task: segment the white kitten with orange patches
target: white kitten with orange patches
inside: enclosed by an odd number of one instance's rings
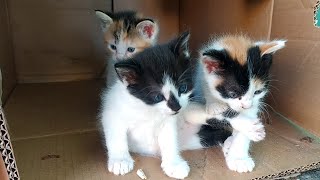
[[[248,172],[252,171],[255,165],[253,160],[249,154],[250,141],[262,141],[265,137],[265,132],[264,127],[259,117],[260,109],[264,106],[262,102],[268,90],[270,79],[269,72],[272,62],[272,55],[278,50],[284,47],[286,41],[281,40],[253,42],[249,38],[242,36],[226,36],[209,43],[206,47],[201,50],[200,61],[198,69],[196,85],[196,92],[203,95],[206,100],[206,104],[202,105],[198,103],[191,104],[184,113],[184,117],[187,121],[198,124],[214,124],[222,120],[227,120],[233,128],[233,135],[228,138],[223,145],[223,149],[227,164],[230,169],[239,172]]]

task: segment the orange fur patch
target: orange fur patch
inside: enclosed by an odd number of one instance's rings
[[[262,80],[258,78],[254,78],[253,80],[255,88],[256,89],[262,89],[264,86],[264,84]]]
[[[232,59],[237,60],[240,64],[244,65],[247,61],[247,52],[249,48],[253,45],[253,42],[248,38],[244,36],[224,36],[220,41],[220,45],[226,49],[229,54],[232,58]]]
[[[139,33],[136,29],[131,29],[128,33],[125,29],[124,31],[124,23],[121,19],[120,21],[114,21],[110,26],[108,30],[109,31],[106,31],[104,35],[104,39],[105,43],[109,44],[110,43],[114,43],[115,41],[114,33],[116,32],[120,32],[121,33],[120,37],[121,41],[127,42],[131,44],[132,46],[136,48],[136,52],[139,52],[151,46],[152,46],[152,44],[141,37]]]

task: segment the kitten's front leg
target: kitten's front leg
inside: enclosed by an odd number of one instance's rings
[[[127,138],[127,129],[125,126],[114,119],[111,119],[114,121],[102,121],[103,125],[103,129],[105,136],[106,144],[108,151],[108,170],[116,175],[123,175],[129,172],[133,169],[134,165],[134,161],[130,155],[129,152]]]
[[[255,166],[255,164],[253,160],[249,155],[250,141],[244,134],[239,132],[235,130],[232,136],[231,136],[225,141],[223,146],[223,150],[227,165],[230,170],[236,171],[240,173],[247,172],[251,172]]]
[[[187,163],[181,156],[179,151],[179,147],[177,137],[177,119],[178,118],[174,117],[172,119],[168,119],[163,125],[158,137],[159,146],[160,148],[162,161],[161,166],[166,175],[173,178],[179,179],[183,179],[188,176],[190,169]]]
[[[265,130],[263,125],[259,119],[252,118],[241,115],[229,120],[231,125],[234,129],[233,135],[228,138],[224,143],[223,147],[223,151],[225,156],[227,165],[228,165],[229,169],[242,173],[243,172],[250,172],[254,169],[255,164],[252,158],[250,157],[249,152],[250,142],[251,140],[255,141],[259,141],[265,139]]]
[[[264,126],[260,119],[258,118],[251,118],[246,116],[240,115],[228,121],[230,122],[230,123],[233,128],[244,134],[251,140],[256,142],[260,141],[264,139],[266,135]]]

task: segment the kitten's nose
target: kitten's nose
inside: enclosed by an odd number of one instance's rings
[[[121,60],[125,58],[125,55],[123,54],[117,54],[116,57],[117,60]]]
[[[247,101],[249,102],[242,102],[241,105],[243,109],[248,109],[252,107],[252,101]]]
[[[176,112],[178,112],[181,108],[180,104],[179,103],[176,98],[175,98],[172,94],[167,102],[168,107],[172,110]]]

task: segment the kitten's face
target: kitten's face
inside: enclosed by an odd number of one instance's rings
[[[100,11],[96,11],[97,16],[98,16],[102,23],[102,29],[104,33],[104,40],[107,52],[111,55],[113,60],[119,60],[126,59],[131,57],[135,54],[151,46],[156,43],[156,38],[158,34],[159,29],[157,24],[152,20],[143,18],[139,15],[134,12],[123,12],[111,14],[108,15]]]
[[[202,64],[204,69],[205,79],[207,81],[210,90],[213,95],[222,101],[226,103],[233,109],[239,112],[245,110],[249,110],[253,108],[257,108],[268,91],[268,85],[270,80],[269,76],[269,72],[272,62],[272,54],[276,51],[284,47],[284,41],[261,42],[253,43],[249,40],[241,36],[239,37],[226,37],[208,46],[202,53]]]
[[[141,100],[151,108],[166,115],[173,115],[178,113],[182,109],[187,106],[193,87],[192,77],[193,75],[193,66],[187,52],[187,45],[189,34],[184,32],[178,39],[174,40],[168,44],[150,48],[138,54],[133,58],[122,62],[116,63],[115,67],[120,79],[124,84],[132,95]]]

